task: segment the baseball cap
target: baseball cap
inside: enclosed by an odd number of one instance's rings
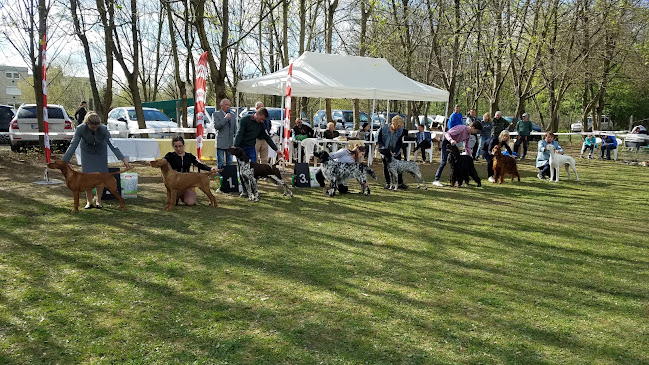
[[[522,117],[529,117],[528,113],[524,113],[523,112]]]

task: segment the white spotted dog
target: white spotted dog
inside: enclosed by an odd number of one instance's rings
[[[426,183],[424,180],[419,167],[414,161],[396,160],[398,159],[393,158],[391,151],[385,148],[379,150],[388,166],[388,170],[390,175],[390,184],[389,189],[397,191],[398,187],[398,173],[410,173],[417,181],[417,186],[419,189],[422,184],[425,191],[427,188]]]
[[[551,182],[559,182],[559,170],[562,165],[565,166],[565,169],[568,175],[568,179],[570,179],[570,171],[569,166],[571,167],[575,174],[577,182],[579,179],[576,169],[576,163],[573,157],[566,155],[562,155],[556,152],[555,146],[549,144],[544,148],[549,152],[550,178]],[[555,178],[555,170],[556,172],[556,181]]]
[[[279,187],[283,188],[283,195],[286,196],[292,197],[293,193],[283,181],[279,170],[276,166],[272,166],[265,164],[250,162],[247,155],[243,149],[236,147],[228,148],[228,152],[236,157],[239,163],[243,189],[241,197],[248,197],[249,200],[254,201],[258,201],[257,179],[261,177],[266,177],[274,181]]]
[[[327,195],[334,196],[339,184],[344,184],[350,179],[355,179],[361,184],[361,193],[365,195],[370,195],[370,190],[366,175],[369,175],[376,179],[376,175],[372,169],[367,165],[363,163],[348,163],[332,161],[329,157],[329,153],[325,151],[318,151],[313,154],[321,161],[321,170],[325,179],[329,180],[330,186]]]

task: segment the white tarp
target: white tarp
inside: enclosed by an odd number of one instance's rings
[[[383,58],[375,58],[306,52],[293,62],[292,96],[307,97],[362,99],[423,101],[435,101],[448,102],[449,92],[413,80],[400,73]],[[282,70],[253,79],[240,81],[237,88],[237,92],[274,95],[284,95],[288,69],[286,66]]]

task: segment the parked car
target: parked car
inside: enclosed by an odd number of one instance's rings
[[[354,123],[353,110],[346,110],[332,109],[332,121],[336,122],[335,130],[345,130],[352,131]],[[324,110],[319,110],[314,114],[313,121],[313,125],[319,128],[323,129],[327,129],[326,111]],[[360,113],[359,124],[361,125],[365,122],[369,122],[369,118],[367,114],[361,111]]]
[[[25,132],[39,132],[39,127],[38,125],[36,104],[22,104],[19,108],[16,114],[10,124],[9,132],[11,147],[12,151],[17,152],[23,147],[31,145],[37,145],[39,142],[39,135],[16,135],[16,133]],[[73,132],[75,127],[70,117],[61,105],[51,104],[47,106],[49,132]],[[74,135],[50,135],[50,147],[60,146],[66,149]]]
[[[138,123],[134,107],[119,107],[111,110],[108,115],[107,126],[110,131],[119,131],[119,137],[126,138],[139,138],[140,136]],[[177,123],[169,118],[162,112],[154,108],[143,107],[144,116],[146,128],[177,128]],[[165,138],[169,136],[169,133],[164,133],[148,133],[149,138]],[[172,133],[172,135],[178,135],[178,133]]]
[[[216,132],[213,125],[213,115],[218,109],[214,106],[205,106],[206,112],[204,118],[204,132],[203,137],[207,139],[214,139],[216,136]],[[189,128],[194,128],[194,108],[196,107],[192,106],[187,109],[188,118],[187,120]]]
[[[614,126],[612,120],[605,115],[601,115],[600,122],[600,130],[613,130]],[[578,120],[576,123],[572,123],[570,128],[571,132],[582,132],[582,121]],[[592,131],[593,126],[592,125],[592,117],[587,117],[587,125],[584,131],[588,132]]]
[[[9,132],[9,127],[11,122],[15,115],[12,107],[7,105],[0,105],[0,144],[9,143],[10,139],[8,134],[3,134]]]

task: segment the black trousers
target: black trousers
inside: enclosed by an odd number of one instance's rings
[[[521,156],[519,153],[519,156],[525,157],[527,153],[529,144],[529,136],[519,136],[516,141],[514,145],[514,152],[518,153],[520,145],[523,144],[523,153]]]
[[[431,148],[432,145],[430,141],[426,140],[422,140],[422,141],[418,143],[414,150],[415,156],[416,154],[417,149],[421,149],[422,160],[424,161],[426,160],[425,151],[426,149]]]
[[[324,188],[325,186],[325,179],[323,174],[321,170],[320,170],[316,173],[315,177],[317,182],[319,183],[320,187]],[[340,193],[343,194],[348,192],[348,187],[342,184],[339,184],[337,188]]]

